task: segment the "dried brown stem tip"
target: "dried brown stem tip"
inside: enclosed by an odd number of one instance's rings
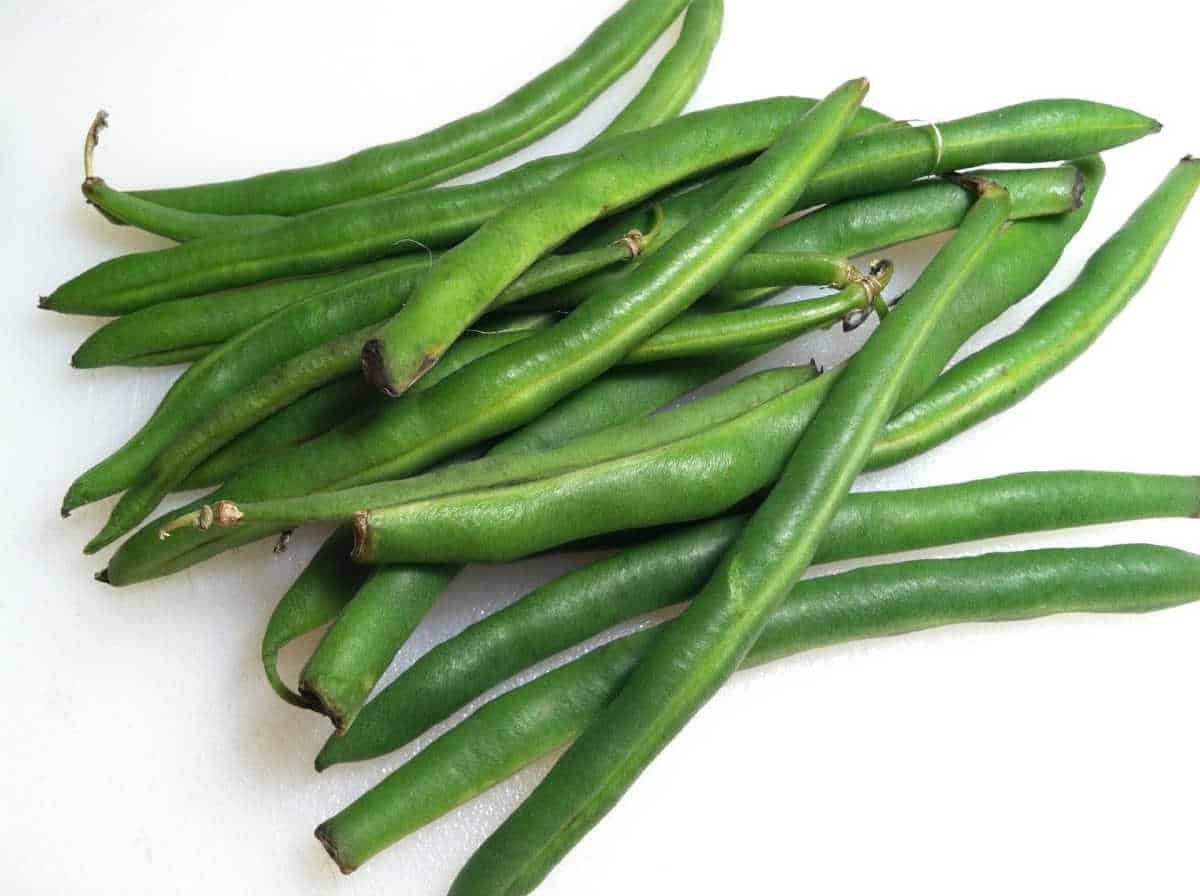
[[[93,152],[99,141],[99,132],[108,126],[108,113],[104,110],[98,110],[85,136],[84,153],[84,176],[85,182],[93,178]]]

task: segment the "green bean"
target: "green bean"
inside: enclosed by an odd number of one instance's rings
[[[463,330],[487,310],[502,291],[538,259],[590,223],[690,177],[720,167],[746,154],[741,144],[710,133],[680,133],[676,140],[666,143],[656,129],[626,137],[619,147],[586,160],[541,189],[505,209],[437,261],[406,303],[363,347],[362,364],[367,379],[391,397],[399,396],[432,367]]]
[[[770,232],[753,248],[755,253],[821,252],[850,257],[878,251],[898,243],[955,229],[972,203],[974,194],[946,180],[924,180],[901,189],[839,202],[795,218]],[[1077,207],[1083,197],[1082,176],[1069,165],[1052,168],[1007,170],[986,168],[973,174],[1000,182],[1012,195],[1014,219],[1061,215]],[[721,195],[732,172],[728,172],[685,194],[669,197],[658,203],[665,216],[663,231],[667,236]],[[522,303],[521,308],[533,309],[573,307],[599,289],[623,279],[633,268],[600,272]],[[716,291],[724,294],[719,301],[711,295],[704,300],[705,308],[741,306],[771,295],[776,289],[736,292],[723,283]],[[586,243],[611,241],[619,228],[643,227],[646,218],[641,211],[636,214],[614,217]]]
[[[216,496],[239,500],[293,496],[322,488],[346,487],[416,472],[479,441],[517,428],[615,364],[629,350],[665,325],[713,286],[735,261],[795,199],[847,120],[844,88],[830,100],[816,105],[794,130],[745,170],[720,203],[670,240],[670,246],[652,254],[633,280],[610,292],[599,293],[549,330],[487,356],[433,387],[375,415],[370,422],[339,429],[280,458],[272,458],[231,479]],[[247,526],[219,536],[184,530],[163,544],[156,544],[161,523],[151,522],[121,548],[98,578],[113,584],[124,584],[181,569],[222,550],[266,535],[262,527]]]
[[[317,770],[339,763],[373,758],[395,750],[504,680],[611,627],[686,599],[705,584],[746,523],[744,514],[709,520],[673,531],[565,574],[431,649],[368,703],[346,735],[329,739],[317,757]],[[1021,533],[1158,517],[1195,517],[1200,514],[1200,477],[1061,471],[1016,474],[950,485],[849,495],[834,517],[813,560],[818,564]]]
[[[443,181],[511,154],[568,121],[634,63],[685,7],[687,0],[629,0],[571,54],[492,107],[456,120],[417,137],[366,149],[336,162],[263,174],[243,179],[178,188],[137,191],[134,195],[153,202],[186,210],[224,214],[270,213],[290,215],[402,187],[413,189]]]
[[[85,340],[71,358],[71,366],[84,369],[115,365],[144,365],[147,359],[164,352],[199,347],[207,351],[243,332],[281,309],[313,295],[365,280],[381,273],[423,272],[430,264],[425,255],[410,255],[385,260],[339,272],[276,282],[153,305],[109,321]]]
[[[796,396],[782,396],[744,420],[732,420],[709,433],[638,456],[629,453],[604,465],[505,488],[460,493],[407,506],[373,510],[383,505],[363,504],[368,513],[358,519],[361,557],[465,562],[509,560],[573,540],[621,528],[679,522],[720,512],[773,482],[803,430],[816,400],[803,393],[823,394],[829,385],[811,384]],[[902,409],[927,390],[947,362],[971,333],[1038,285],[1050,271],[1066,243],[1085,220],[1104,174],[1098,158],[1075,163],[1086,173],[1088,188],[1084,205],[1070,216],[1010,224],[987,250],[950,314],[945,315],[903,384],[900,401]],[[973,381],[973,388],[956,392],[956,399],[968,407],[984,384]],[[886,435],[870,461],[873,467],[886,455]],[[922,439],[912,450],[925,450],[940,439]],[[493,532],[492,518],[508,520],[502,532]],[[448,556],[426,554],[430,550],[454,552]],[[754,444],[754,453],[739,447]]]
[[[1080,172],[1086,178],[1086,189],[1081,190],[1082,207],[1068,215],[1042,221],[1028,221],[1011,225],[996,239],[969,286],[969,294],[963,295],[943,318],[940,328],[928,341],[926,350],[907,377],[900,401],[901,408],[908,402],[906,396],[920,394],[975,329],[1036,287],[1053,266],[1065,245],[1086,219],[1103,177],[1103,166],[1098,158],[1078,162]],[[420,730],[439,718],[436,702],[430,715],[422,715],[420,709],[437,698],[429,695],[424,703],[400,685],[395,700],[385,700],[373,711],[370,703],[345,737],[329,744],[318,762],[331,761],[330,756],[356,757],[355,749],[367,751],[360,756],[375,755],[371,749],[386,750],[398,745],[392,737],[407,738],[404,728],[405,720],[413,720]],[[534,662],[537,620],[524,618],[519,627],[531,634],[521,647],[528,662]],[[876,525],[860,525],[856,531],[898,533],[904,528],[898,521],[888,520]],[[952,496],[959,508],[980,506],[981,515],[989,505],[963,493]],[[621,607],[620,596],[608,595],[598,586],[591,589],[606,606]],[[653,584],[642,590],[627,581],[627,592],[639,594],[666,593]],[[462,658],[452,661],[457,671],[453,680],[470,680]],[[1055,506],[1074,507],[1063,494],[1055,497],[1047,493]],[[1005,492],[1007,507],[1019,505],[1009,490]],[[687,586],[689,590],[702,585],[708,574],[701,569],[702,581]],[[485,663],[495,663],[497,669],[503,668],[503,661],[486,657]],[[964,533],[970,531],[971,518],[962,523]],[[856,213],[852,220],[870,219],[868,215]],[[389,735],[389,725],[396,725],[401,730]],[[633,616],[640,612],[634,608],[625,615]],[[953,193],[959,196],[965,195],[955,186]],[[904,545],[892,542],[894,549],[899,550]],[[553,620],[560,625],[565,621],[556,616]],[[727,530],[730,540],[737,530]],[[452,702],[445,714],[457,707]],[[554,599],[565,600],[564,596],[556,594]],[[403,704],[402,713],[393,708]],[[377,638],[382,630],[382,626],[376,628]],[[975,530],[980,537],[987,532]]]
[[[307,698],[294,697],[306,707],[324,711],[341,728],[350,724],[375,683],[409,635],[412,616],[391,614],[384,591],[374,588],[371,599],[356,606],[354,612],[340,615],[341,608],[353,599],[363,578],[352,573],[344,581],[331,580],[322,572],[330,563],[325,546],[313,561],[314,571],[307,570],[280,601],[267,632],[284,627],[274,623],[275,615],[288,622],[282,642],[277,636],[263,652],[268,679],[281,694],[275,660],[280,644],[330,622],[334,623],[313,654],[303,674]],[[748,358],[735,356],[702,363],[652,365],[635,371],[611,371],[563,401],[535,421],[498,442],[489,452],[494,458],[550,449],[593,432],[637,419],[733,367]],[[350,529],[341,527],[334,539],[340,567],[350,563]],[[313,599],[314,588],[324,594],[324,600]]]
[[[772,142],[812,106],[812,99],[775,98],[696,112],[645,131],[606,140],[596,148],[538,159],[480,183],[402,194],[353,205],[321,209],[252,235],[214,235],[167,249],[133,254],[106,261],[70,280],[41,301],[42,307],[69,313],[119,314],[169,299],[197,295],[256,282],[353,266],[420,247],[440,249],[462,240],[503,209],[528,196],[593,156],[617,152],[630,141],[641,144],[654,134],[665,144],[693,141],[708,134],[734,156],[756,154]]]
[[[889,636],[950,624],[1028,619],[1061,613],[1094,612],[1145,612],[1185,604],[1200,597],[1200,557],[1170,548],[1148,545],[1122,545],[1099,548],[1054,549],[988,554],[967,558],[915,561],[863,568],[798,583],[772,613],[755,645],[739,664],[743,669],[802,651],[858,639]],[[622,689],[636,667],[673,623],[621,637],[490,701],[317,829],[316,835],[343,872],[349,872],[397,840],[490,787],[536,759],[571,742],[594,723]]]
[[[127,532],[145,518],[166,494],[181,484],[189,474],[216,449],[311,391],[356,369],[358,348],[373,328],[368,327],[344,335],[285,361],[267,372],[249,387],[218,402],[200,422],[180,432],[140,473],[114,508],[102,530],[84,548],[85,553],[94,553]],[[525,338],[526,330],[546,326],[554,320],[551,315],[532,313],[527,320],[515,321],[508,329],[459,341],[457,352],[448,353],[448,360],[453,359],[449,369],[439,374],[438,381],[476,359]]]
[[[352,540],[349,527],[342,527],[328,538],[286,593],[271,615],[263,637],[261,652],[262,663],[269,684],[279,697],[290,704],[309,709],[309,700],[289,688],[283,681],[278,670],[278,653],[285,644],[307,633],[335,616],[353,596],[368,575],[368,570],[349,561],[348,554]]]
[[[472,856],[451,888],[454,894],[493,892],[509,894],[529,892],[570,849],[617,801],[645,766],[732,673],[762,631],[768,617],[790,585],[810,563],[819,540],[868,457],[871,446],[893,410],[907,373],[928,335],[1007,218],[1010,203],[1003,187],[982,181],[978,198],[957,232],[833,384],[808,426],[777,484],[747,524],[719,568],[681,617],[654,643],[616,699],[563,756],[535,791]]]
[[[66,516],[72,509],[116,493],[132,484],[158,453],[226,397],[233,395],[282,361],[379,320],[400,303],[420,273],[402,268],[397,271],[385,271],[326,292],[317,293],[283,308],[225,344],[220,351],[211,353],[194,365],[176,381],[143,427],[114,453],[81,475],[69,488],[61,510]]]
[[[384,267],[371,275],[308,296],[283,307],[205,357],[176,382],[145,425],[122,448],[81,475],[69,489],[63,503],[63,513],[131,486],[175,439],[195,436],[190,445],[206,444],[200,434],[188,428],[257,379],[266,384],[266,392],[242,394],[241,403],[220,420],[210,419],[207,425],[224,427],[227,438],[242,432],[248,416],[267,413],[355,368],[358,347],[367,334],[348,335],[367,325],[377,324],[402,305],[412,287],[426,274],[427,264]],[[517,301],[533,290],[559,281],[579,271],[576,259],[550,255],[531,268],[498,299],[498,304]],[[630,233],[625,245],[582,253],[593,271],[601,258],[631,257],[655,236]],[[195,464],[195,456],[188,453],[182,473],[178,457],[161,462],[172,470],[158,482],[189,473]],[[131,500],[124,513],[136,523],[139,504]],[[123,531],[118,523],[105,537]],[[216,445],[210,446],[198,459],[203,460]]]
[[[720,34],[724,11],[723,0],[693,0],[688,5],[680,32],[673,46],[663,57],[646,83],[636,96],[601,133],[597,139],[640,130],[659,124],[678,115],[696,91],[706,71]]]
[[[1200,183],[1200,161],[1186,156],[1118,231],[1095,252],[1071,286],[1049,301],[1015,333],[988,346],[951,368],[915,403],[888,424],[871,456],[871,468],[883,467],[911,457],[1016,404],[1085,351],[1145,283]]]
[[[116,258],[76,277],[41,301],[44,308],[77,313],[121,313],[153,302],[275,278],[350,266],[395,253],[398,247],[420,243],[437,249],[464,238],[492,216],[599,151],[611,152],[636,135],[616,137],[576,154],[541,159],[482,183],[402,195],[353,207],[318,211],[251,237],[210,237],[165,250]],[[924,128],[879,128],[847,140],[796,203],[808,206],[900,187],[925,174],[963,169],[993,162],[1041,162],[1076,157],[1121,145],[1158,130],[1158,123],[1127,110],[1084,101],[1051,100],[1026,103],[940,124],[943,146],[940,161],[932,134]],[[735,135],[728,145],[744,144],[748,155],[771,143],[811,105],[811,100],[780,98],[687,114],[654,130],[666,141],[673,135],[707,129],[715,139],[727,133]],[[878,121],[878,113],[868,113],[867,120]]]
[[[363,507],[383,507],[433,497],[543,479],[556,473],[592,469],[595,464],[664,446],[698,434],[706,434],[719,425],[738,418],[813,380],[813,366],[776,368],[752,375],[715,394],[663,412],[648,421],[639,419],[617,426],[604,428],[587,437],[576,438],[554,448],[530,453],[505,453],[407,479],[246,505],[223,500],[173,521],[173,526],[192,525],[280,524],[289,528],[304,522],[346,521]],[[809,390],[792,404],[802,404],[811,412],[823,390]]]
[[[1010,223],[994,241],[956,302],[952,313],[945,314],[937,331],[928,338],[924,352],[914,363],[904,384],[896,407],[905,409],[930,388],[960,348],[975,332],[1036,290],[1058,263],[1065,248],[1088,218],[1105,176],[1105,165],[1097,155],[1061,167],[1075,170],[1081,179],[1079,208],[1067,214]]]

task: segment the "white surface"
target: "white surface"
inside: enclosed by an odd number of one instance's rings
[[[9,733],[0,749],[0,892],[18,894],[441,894],[469,853],[543,773],[540,766],[412,837],[344,880],[312,839],[310,829],[407,756],[315,775],[308,764],[327,732],[320,720],[279,703],[261,679],[257,645],[268,612],[317,540],[303,534],[283,560],[260,544],[170,579],[120,591],[91,582],[99,561],[78,554],[111,503],[59,520],[56,507],[70,478],[123,441],[169,384],[167,372],[71,371],[65,361],[93,324],[34,310],[34,297],[98,260],[162,242],[106,224],[78,195],[81,135],[97,107],[111,110],[97,171],[122,188],[192,182],[329,159],[476,110],[563,55],[616,0],[406,3],[50,3],[9,0],[0,12],[5,212],[4,465],[0,667]],[[1195,704],[1200,606],[1137,618],[1072,618],[941,631],[820,651],[741,676],[705,710],[542,888],[545,894],[635,892],[1195,893],[1198,729]],[[971,344],[1008,332],[1076,272],[1084,259],[1186,151],[1200,151],[1193,77],[1194,34],[1175,3],[1142,2],[1134,15],[1079,15],[1054,4],[1018,2],[975,17],[960,4],[826,6],[730,0],[724,37],[694,107],[779,93],[821,94],[851,75],[872,77],[871,105],[898,117],[946,118],[1032,97],[1079,96],[1133,106],[1166,122],[1164,133],[1109,155],[1109,177],[1092,219],[1044,288]],[[1016,409],[914,462],[868,478],[871,486],[930,484],[1027,469],[1088,468],[1199,473],[1194,390],[1200,311],[1192,269],[1200,242],[1200,210],[1192,210],[1149,285],[1088,355]],[[507,569],[471,569],[421,629],[400,662],[565,566],[551,559]],[[1200,525],[1174,520],[1004,540],[987,548],[1153,541],[1200,551]],[[521,156],[574,146],[593,134],[645,76],[646,64],[570,126]],[[848,343],[837,334],[800,340],[790,355],[833,361]],[[903,286],[935,246],[900,254]],[[287,657],[294,673],[312,640]],[[937,554],[975,553],[978,543]]]

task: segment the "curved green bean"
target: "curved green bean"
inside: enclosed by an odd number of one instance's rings
[[[1200,161],[1186,156],[1120,228],[1091,257],[1071,287],[1049,301],[1012,335],[988,346],[951,368],[915,403],[888,424],[872,454],[870,466],[875,469],[909,458],[1016,404],[1085,351],[1146,282],[1200,183]]]
[[[743,528],[747,517],[736,515],[709,520],[673,531],[565,574],[430,649],[366,705],[348,733],[328,740],[316,759],[316,768],[377,757],[399,748],[502,681],[609,628],[683,600],[703,587]],[[1057,471],[1015,474],[949,485],[880,492],[851,493],[839,508],[814,555],[814,564],[900,552],[1020,533],[1160,517],[1195,517],[1200,514],[1200,477]]]
[[[353,266],[419,248],[442,249],[467,237],[489,219],[595,156],[617,152],[629,141],[644,144],[648,134],[658,135],[662,143],[694,142],[698,135],[712,135],[732,157],[760,152],[812,107],[812,99],[774,98],[695,112],[646,131],[614,138],[574,153],[540,158],[483,182],[396,195],[358,204],[317,210],[256,234],[215,235],[157,251],[130,254],[101,263],[60,286],[40,303],[43,308],[70,313],[121,314],[168,299],[198,295],[276,278],[310,274]]]
[[[421,272],[429,267],[429,259],[421,254],[388,259],[338,272],[275,282],[152,305],[111,320],[91,334],[72,355],[71,366],[83,369],[117,365],[144,365],[146,360],[164,352],[200,348],[206,353],[219,344],[228,341],[281,309],[316,294],[349,285],[383,273]]]
[[[938,560],[920,560],[862,568],[798,583],[770,615],[755,645],[739,664],[743,669],[802,651],[858,639],[889,636],[950,624],[1006,621],[1077,612],[1146,612],[1180,605],[1200,598],[1200,557],[1175,549],[1150,545],[1122,545],[1099,548],[1047,549]],[[672,622],[619,638],[490,701],[317,829],[316,835],[343,872],[349,872],[397,840],[484,791],[536,759],[567,744],[591,726],[622,689],[636,667]]]
[[[922,180],[904,188],[838,202],[790,219],[764,236],[752,251],[758,253],[822,252],[849,258],[885,249],[895,244],[955,229],[973,201],[974,193],[942,178]],[[1014,220],[1046,216],[1060,216],[1080,206],[1084,194],[1082,173],[1069,164],[1053,168],[976,170],[973,175],[995,180],[1011,192]],[[665,198],[657,203],[665,217],[663,232],[669,235],[723,193],[730,171],[685,193]],[[637,264],[624,270],[599,272],[521,303],[528,310],[571,308],[599,290],[625,277]],[[736,291],[723,284],[704,300],[705,309],[736,307],[756,302],[774,293],[776,289]],[[583,245],[611,240],[620,227],[644,226],[649,209],[607,221]]]
[[[600,134],[597,140],[654,126],[679,115],[697,89],[706,71],[720,34],[724,12],[724,0],[692,0],[686,10],[682,27],[673,47],[665,54],[644,86],[634,98]]]
[[[42,300],[42,307],[75,313],[119,313],[169,298],[194,295],[268,279],[350,266],[396,253],[398,247],[419,243],[436,249],[462,239],[502,209],[544,185],[594,153],[612,151],[636,134],[608,139],[596,149],[536,161],[482,183],[402,195],[353,207],[321,210],[250,237],[210,237],[158,252],[140,253],[108,261],[76,277]],[[878,128],[847,139],[797,202],[805,207],[900,187],[921,176],[997,162],[1042,162],[1077,157],[1127,143],[1160,129],[1158,123],[1128,110],[1077,100],[1045,100],[1016,105],[937,125],[943,138],[940,160],[931,131],[917,128]],[[779,98],[691,113],[654,129],[665,139],[699,129],[730,135],[751,154],[771,143],[811,105],[811,100]],[[866,120],[878,121],[878,113],[867,113]]]
[[[719,203],[670,240],[670,245],[651,255],[630,282],[611,292],[601,292],[547,331],[485,357],[433,387],[381,411],[368,422],[340,428],[289,453],[285,463],[276,457],[243,471],[214,496],[240,500],[293,496],[321,488],[345,487],[414,473],[483,439],[517,428],[615,364],[634,346],[659,329],[703,295],[789,206],[793,205],[806,180],[819,165],[845,123],[844,92],[816,105],[794,130],[746,169]],[[120,548],[99,579],[120,585],[181,569],[224,549],[266,535],[262,527],[247,526],[220,535],[184,530],[160,544],[157,533],[161,523],[152,522]]]
[[[675,183],[719,167],[745,155],[744,144],[712,134],[680,130],[675,140],[668,142],[654,129],[626,137],[619,147],[587,159],[546,186],[502,211],[438,260],[403,307],[363,346],[362,365],[367,379],[389,396],[399,396],[429,370],[460,334],[492,304],[496,296],[534,262],[575,233],[615,209],[625,208]]]
[[[570,440],[554,448],[530,453],[503,453],[401,480],[246,505],[224,500],[173,521],[172,526],[196,522],[201,525],[270,524],[290,528],[301,523],[349,521],[363,507],[384,507],[433,497],[539,480],[563,472],[593,469],[594,464],[673,444],[679,440],[706,433],[788,393],[792,404],[811,414],[825,387],[797,392],[798,387],[813,380],[816,371],[810,366],[773,369],[754,374],[715,394],[659,413],[650,421],[638,419],[618,426],[606,427],[589,436]]]
[[[906,376],[923,343],[1006,220],[1010,205],[1006,191],[991,182],[982,182],[979,197],[954,236],[837,379],[813,417],[777,483],[725,557],[718,570],[679,619],[654,643],[619,695],[564,755],[531,795],[472,856],[451,887],[455,895],[486,892],[513,894],[529,892],[590,828],[607,813],[642,770],[733,671],[757,639],[772,610],[811,561],[820,538],[867,459],[874,440],[894,409]]]
[[[399,188],[413,189],[442,181],[509,155],[571,119],[627,69],[631,67],[686,6],[686,0],[628,0],[620,9],[593,31],[574,52],[496,104],[416,137],[363,150],[336,162],[274,172],[242,179],[184,187],[135,191],[134,197],[185,210],[223,214],[268,213],[290,215]]]
[[[384,591],[375,588],[370,600],[343,616],[339,611],[354,597],[362,577],[348,576],[347,583],[326,580],[321,570],[330,563],[323,547],[312,563],[318,567],[311,575],[307,570],[281,600],[274,614],[288,621],[286,641],[333,621],[333,624],[305,666],[303,678],[307,699],[288,700],[325,713],[342,729],[352,721],[372,689],[410,633],[411,616],[390,614]],[[495,444],[488,453],[494,458],[550,449],[593,432],[639,418],[749,359],[741,355],[703,362],[652,365],[632,371],[610,371],[555,406],[543,416]],[[341,566],[351,563],[349,528],[342,527],[334,538]],[[274,662],[280,642],[276,637],[266,673],[273,686],[280,681]],[[311,591],[323,585],[324,601],[314,600]],[[264,660],[268,659],[267,644],[264,640]]]

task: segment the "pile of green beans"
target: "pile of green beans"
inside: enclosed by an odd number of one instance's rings
[[[1028,472],[896,491],[850,491],[860,473],[909,460],[1012,407],[1085,352],[1145,284],[1200,184],[1200,161],[1185,156],[1063,289],[1010,334],[951,364],[972,336],[1041,286],[1092,213],[1107,173],[1101,154],[1161,130],[1158,122],[1130,109],[1079,99],[1033,100],[937,124],[898,122],[864,106],[867,79],[847,81],[820,100],[784,95],[682,113],[707,71],[726,15],[723,0],[627,0],[568,56],[492,106],[428,132],[327,163],[221,182],[147,190],[117,190],[93,171],[104,111],[85,134],[83,197],[111,222],[168,237],[178,245],[110,259],[69,279],[38,302],[49,311],[110,317],[71,356],[74,368],[187,365],[148,419],[120,448],[73,480],[61,513],[119,494],[105,525],[83,548],[95,553],[132,531],[96,578],[118,588],[179,572],[236,547],[312,524],[334,528],[268,617],[260,647],[265,679],[283,702],[325,715],[335,728],[315,759],[316,770],[391,754],[536,664],[602,636],[604,644],[485,702],[316,829],[316,836],[344,873],[543,755],[566,748],[548,775],[470,858],[450,889],[453,896],[519,896],[535,889],[735,670],[825,645],[963,622],[1034,618],[1056,613],[1158,611],[1200,598],[1200,555],[1138,543],[886,563],[798,581],[810,566],[1020,534],[1154,518],[1200,517],[1200,476],[1087,471]],[[382,688],[389,666],[464,566],[576,549],[606,551],[434,646]],[[677,36],[634,97],[591,142],[471,184],[442,185],[518,150],[569,121],[628,70],[678,20]],[[794,339],[837,324],[871,331],[845,362],[738,370]],[[940,233],[949,237],[904,295],[894,296],[888,249]],[[294,683],[280,672],[280,653],[300,637],[324,629]],[[168,493],[195,487],[211,493],[145,522]],[[828,290],[806,298],[777,298],[797,285]]]

